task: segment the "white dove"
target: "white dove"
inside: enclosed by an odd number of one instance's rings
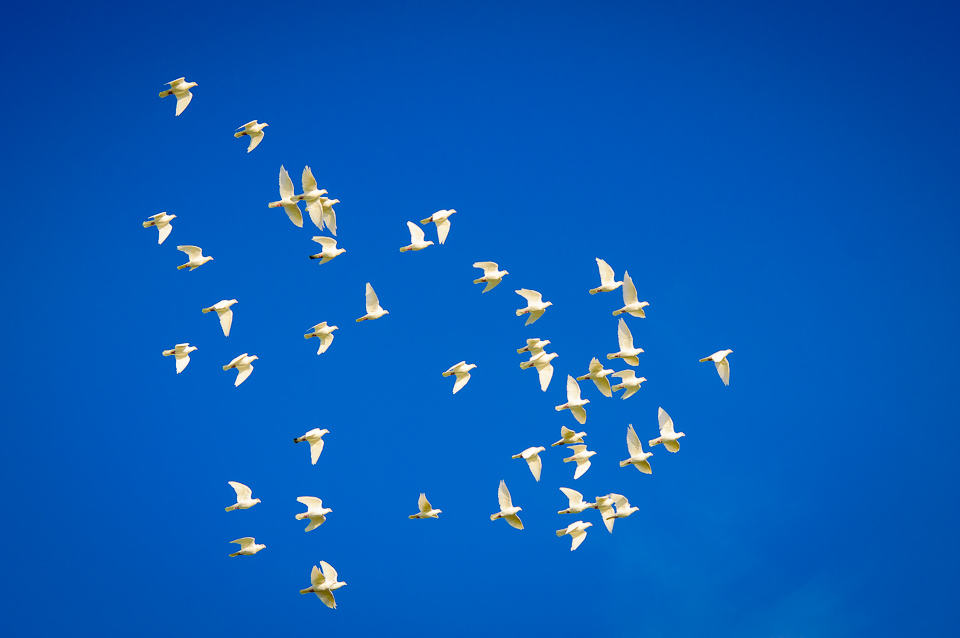
[[[537,482],[539,482],[542,468],[542,463],[538,453],[545,451],[545,447],[531,447],[524,450],[520,453],[512,456],[513,459],[522,458],[526,461],[532,474]]]
[[[607,397],[611,397],[612,393],[609,381],[606,377],[614,372],[612,369],[604,369],[598,359],[594,357],[590,362],[588,374],[576,378],[577,381],[591,379],[602,394]]]
[[[177,246],[177,250],[184,252],[188,255],[188,262],[176,268],[179,270],[189,267],[191,271],[214,259],[212,256],[202,256],[202,249],[196,246],[188,245],[184,245],[182,246]]]
[[[618,340],[620,348],[619,352],[607,354],[607,358],[611,360],[618,358],[623,359],[625,363],[632,366],[636,366],[640,363],[637,355],[645,351],[641,348],[635,348],[633,345],[633,336],[625,321],[621,317],[618,327]]]
[[[516,315],[519,316],[526,314],[530,315],[524,325],[530,325],[539,319],[543,314],[546,308],[552,305],[552,302],[543,302],[541,293],[533,290],[524,289],[514,291],[519,295],[523,297],[527,302],[527,307],[516,310]]]
[[[423,230],[412,222],[408,221],[407,224],[411,238],[411,244],[400,248],[400,252],[415,251],[421,250],[431,245],[434,245],[434,242],[429,240],[425,241],[425,234]]]
[[[311,531],[324,523],[326,514],[331,513],[332,509],[323,507],[321,499],[309,496],[303,496],[296,499],[299,502],[307,506],[307,512],[296,514],[296,520],[309,519],[309,524],[305,529],[305,533]]]
[[[500,518],[505,519],[512,527],[522,530],[523,525],[517,514],[522,508],[513,506],[510,493],[504,481],[501,479],[498,492],[498,498],[500,507],[500,511],[490,516],[491,522]]]
[[[252,499],[252,489],[241,483],[233,481],[228,481],[228,484],[235,490],[236,494],[237,502],[234,504],[225,508],[227,512],[239,509],[247,509],[252,507],[256,504],[262,501],[259,499]]]
[[[322,322],[312,327],[310,332],[303,335],[306,340],[316,336],[319,340],[320,344],[317,354],[319,355],[325,352],[330,346],[334,339],[333,332],[338,329],[338,326],[328,326],[326,322]]]
[[[266,123],[259,123],[256,119],[237,128],[234,137],[239,138],[245,136],[249,136],[250,140],[247,151],[248,153],[258,146],[264,136],[263,129],[270,125]]]
[[[486,283],[486,286],[482,292],[483,294],[495,287],[501,282],[503,277],[509,274],[507,270],[500,271],[497,262],[475,262],[472,267],[484,270],[484,276],[473,281],[474,284],[481,283]]]
[[[175,95],[177,99],[176,111],[175,115],[179,116],[189,104],[193,97],[190,91],[191,88],[198,86],[197,82],[186,82],[184,76],[173,81],[166,83],[171,88],[159,93],[160,98],[166,97],[170,95]]]
[[[563,459],[564,463],[575,461],[577,465],[574,476],[574,480],[579,478],[590,468],[591,464],[589,458],[597,453],[594,451],[588,451],[586,445],[573,445],[568,448],[573,452],[572,456]]]
[[[162,211],[161,213],[151,216],[148,221],[143,222],[142,224],[144,228],[148,228],[154,226],[158,229],[159,235],[158,244],[162,244],[172,231],[171,220],[177,217],[176,215],[169,215]]]
[[[583,437],[587,436],[586,432],[575,432],[561,425],[561,433],[562,439],[550,445],[553,446],[566,445],[578,443],[583,443]]]
[[[433,518],[437,519],[442,510],[438,509],[434,509],[427,499],[425,493],[421,493],[418,502],[419,513],[411,515],[407,518],[414,519],[420,519]]]
[[[176,362],[176,369],[178,375],[180,373],[186,368],[190,361],[189,354],[199,348],[191,346],[187,343],[183,343],[181,344],[176,344],[175,349],[165,350],[162,352],[163,356],[175,356]]]
[[[663,443],[665,448],[669,451],[675,453],[679,451],[679,438],[686,436],[683,432],[675,432],[673,422],[670,416],[660,407],[658,410],[658,419],[659,423],[660,437],[651,440],[647,443],[652,447]]]
[[[556,535],[561,538],[564,535],[568,535],[571,537],[572,541],[571,551],[575,551],[585,539],[587,535],[586,528],[592,526],[592,523],[586,522],[586,523],[581,520],[568,525],[565,529],[557,530]]]
[[[471,377],[469,371],[477,367],[475,364],[468,364],[464,361],[461,361],[442,373],[442,376],[446,377],[454,375],[457,377],[453,389],[453,394],[455,394],[467,384]]]
[[[311,463],[315,465],[321,454],[324,446],[323,436],[329,433],[329,430],[325,429],[314,428],[303,435],[303,436],[294,438],[294,443],[306,441],[310,444],[311,459]]]
[[[240,544],[240,548],[237,552],[229,554],[230,557],[234,557],[244,555],[253,555],[265,548],[266,544],[256,544],[254,537],[245,537],[231,541],[229,542],[233,543]]]
[[[237,369],[238,375],[235,381],[235,387],[240,385],[249,377],[253,370],[252,362],[259,358],[256,356],[248,356],[246,352],[233,359],[229,364],[223,366],[223,370]]]
[[[625,390],[622,399],[626,399],[633,395],[636,391],[640,389],[642,381],[646,381],[646,377],[636,377],[634,370],[623,370],[625,371],[616,372],[613,376],[621,378],[622,382],[612,387],[613,392],[621,389]]]
[[[615,520],[616,520],[616,513],[614,509],[615,501],[608,495],[603,496],[598,496],[594,504],[593,503],[594,508],[599,510],[601,517],[608,532],[612,533]]]
[[[626,439],[630,458],[620,462],[620,467],[625,467],[629,465],[634,465],[641,473],[652,474],[652,469],[648,460],[652,455],[652,453],[643,451],[641,443],[631,423],[628,427]]]
[[[642,302],[638,302],[637,291],[627,271],[625,272],[622,290],[623,300],[625,305],[620,309],[612,312],[614,316],[624,313],[627,313],[634,317],[645,318],[645,314],[643,308],[649,305],[646,301]]]
[[[581,513],[587,509],[596,509],[596,504],[585,502],[581,493],[575,490],[564,487],[559,488],[568,499],[570,506],[566,509],[558,511],[558,514],[577,514]]]
[[[210,307],[201,309],[204,314],[215,311],[218,315],[222,330],[225,336],[229,336],[232,324],[233,316],[233,312],[231,306],[239,302],[235,299],[230,300],[222,300]]]
[[[698,360],[701,362],[711,361],[715,363],[716,369],[725,386],[729,386],[729,376],[730,372],[729,363],[727,359],[727,355],[731,354],[732,350],[729,349],[725,350],[719,351],[705,358]]]
[[[568,408],[580,424],[585,424],[586,418],[586,413],[583,406],[591,401],[581,398],[581,390],[576,380],[570,375],[568,375],[566,389],[567,399],[567,403],[554,407],[558,412]]]
[[[613,522],[614,520],[627,517],[638,510],[638,507],[632,507],[625,496],[614,493],[607,494],[608,499],[612,500],[616,508],[616,513],[608,514],[606,518],[610,520],[610,530],[612,533]]]
[[[322,252],[308,256],[311,259],[321,259],[320,263],[321,265],[328,262],[347,250],[337,247],[337,240],[329,237],[321,236],[313,236],[312,240],[322,245]]]
[[[300,590],[300,594],[315,593],[328,608],[336,609],[336,602],[332,592],[342,587],[347,585],[347,583],[338,581],[338,575],[335,569],[324,561],[320,561],[320,569],[314,565],[311,574],[311,587]]]
[[[303,223],[302,214],[298,204],[299,200],[294,197],[294,186],[288,173],[282,165],[279,176],[279,191],[281,198],[279,201],[268,203],[269,208],[283,207],[291,222],[298,227],[302,227]]]
[[[615,290],[624,284],[622,281],[615,281],[615,274],[612,268],[603,259],[596,258],[601,279],[601,286],[593,289],[589,290],[589,294],[595,294],[599,292],[609,292]]]
[[[332,202],[337,200],[328,200],[324,197],[327,193],[326,189],[319,189],[316,181],[309,166],[304,169],[301,178],[303,193],[292,198],[293,201],[305,201],[307,210],[311,219],[318,229],[323,230],[325,221],[332,234],[336,237],[336,219],[331,203],[329,210],[324,205],[324,201]]]
[[[546,345],[552,343],[548,340],[541,340],[538,338],[526,339],[527,346],[517,350],[518,355],[529,351],[532,359],[532,357],[543,352]]]
[[[356,320],[358,322],[378,319],[390,312],[385,310],[380,306],[378,297],[375,292],[369,281],[366,285],[365,301],[367,314]]]
[[[450,228],[449,216],[457,212],[454,208],[447,210],[440,210],[434,213],[428,218],[421,220],[421,224],[425,225],[431,222],[435,223],[438,234],[438,240],[441,245],[444,244]]]
[[[547,353],[542,351],[531,357],[529,361],[520,363],[521,369],[527,369],[534,366],[538,371],[541,390],[546,392],[552,379],[554,371],[551,361],[560,355],[556,353]]]

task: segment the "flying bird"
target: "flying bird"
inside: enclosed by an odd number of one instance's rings
[[[484,276],[473,281],[474,284],[481,283],[486,283],[486,287],[483,289],[482,294],[497,286],[501,282],[502,278],[508,274],[508,271],[500,271],[497,262],[475,262],[472,267],[484,270]]]
[[[256,356],[248,356],[246,352],[233,359],[229,364],[222,367],[224,371],[235,369],[239,372],[235,382],[235,387],[240,385],[249,377],[253,370],[252,362],[259,358]]]
[[[552,379],[554,371],[551,361],[560,355],[556,353],[547,353],[542,351],[531,357],[529,361],[520,363],[521,369],[527,369],[534,366],[538,371],[541,390],[546,392]]]
[[[573,445],[568,448],[573,452],[572,456],[564,458],[563,461],[565,463],[574,461],[577,465],[574,476],[574,480],[579,478],[590,468],[591,464],[590,458],[597,453],[594,451],[588,451],[586,445]]]
[[[228,484],[233,488],[236,493],[237,502],[234,504],[225,508],[227,512],[239,509],[247,509],[252,507],[256,504],[261,502],[261,499],[252,499],[252,489],[241,483],[233,481],[228,481]]]
[[[526,313],[530,315],[524,325],[530,325],[539,319],[543,314],[546,308],[552,305],[552,302],[543,302],[541,293],[533,290],[524,289],[514,291],[519,295],[523,297],[527,302],[527,306],[516,311],[516,316],[521,316]]]
[[[622,518],[626,518],[640,508],[630,506],[626,497],[615,493],[611,493],[606,496],[607,503],[612,503],[616,508],[615,512],[612,508],[607,507],[602,513],[603,520],[611,534],[615,520]]]
[[[294,438],[294,443],[307,441],[310,445],[311,463],[315,465],[320,456],[324,446],[323,436],[329,433],[329,430],[325,429],[314,428],[303,435],[303,436]]]
[[[679,451],[679,438],[686,436],[683,432],[675,432],[674,428],[674,424],[670,416],[660,407],[658,410],[658,419],[659,423],[660,437],[653,439],[648,442],[651,447],[658,445],[663,443],[665,448],[669,451],[675,453]]]
[[[588,374],[576,378],[577,381],[591,379],[595,384],[598,390],[606,397],[611,397],[612,393],[609,381],[606,377],[615,372],[610,369],[604,369],[598,359],[594,357],[590,362]]]
[[[453,389],[453,394],[455,394],[467,384],[471,377],[470,371],[478,366],[472,364],[468,364],[464,361],[461,361],[442,373],[442,376],[446,377],[454,375],[457,377]]]
[[[249,153],[260,144],[264,136],[263,129],[270,125],[266,123],[259,123],[256,119],[237,128],[234,137],[238,138],[249,135],[250,139],[247,151]]]
[[[652,453],[643,451],[641,443],[631,423],[628,427],[626,439],[629,454],[630,458],[620,462],[620,467],[625,467],[629,465],[633,465],[641,472],[647,474],[652,474],[652,469],[648,460],[652,455]]]
[[[427,499],[425,493],[421,493],[418,502],[418,506],[419,510],[417,514],[411,515],[407,518],[414,519],[420,519],[433,518],[437,519],[442,510],[438,509],[434,509]]]
[[[229,542],[233,543],[240,544],[240,548],[237,552],[229,554],[230,557],[234,557],[244,555],[253,555],[265,548],[266,544],[256,544],[254,537],[245,537],[231,541]]]
[[[438,234],[438,240],[441,245],[444,244],[450,228],[449,216],[457,212],[454,208],[447,210],[440,210],[434,213],[428,218],[421,220],[421,224],[425,225],[431,222],[435,223]]]
[[[569,535],[572,540],[571,552],[572,551],[576,550],[585,539],[587,535],[586,528],[592,526],[592,523],[586,522],[586,523],[581,520],[568,525],[565,529],[557,530],[556,535],[561,538],[564,535]]]
[[[321,259],[320,263],[321,265],[328,262],[347,250],[337,247],[337,240],[329,237],[321,236],[313,236],[312,241],[319,243],[323,247],[320,253],[314,254],[309,256],[310,259]]]
[[[625,390],[622,399],[626,399],[633,395],[636,391],[640,389],[642,381],[646,381],[646,377],[636,377],[634,370],[626,370],[617,372],[612,375],[621,378],[622,382],[612,387],[613,392],[621,389]]]
[[[309,166],[306,166],[302,174],[302,182],[303,194],[292,197],[292,201],[305,201],[307,210],[311,219],[318,229],[323,230],[325,222],[333,235],[336,236],[336,217],[332,207],[333,202],[338,204],[339,200],[330,200],[324,197],[327,193],[326,189],[319,189],[316,181]]]
[[[196,246],[188,245],[184,245],[182,246],[177,246],[177,250],[184,252],[188,257],[188,262],[176,268],[179,270],[189,267],[191,271],[214,259],[212,256],[202,256],[202,249]]]
[[[604,496],[598,496],[594,504],[595,509],[598,509],[605,526],[611,534],[613,531],[613,526],[616,519],[616,513],[614,508],[615,502],[608,494]]]
[[[300,590],[300,594],[315,593],[328,608],[336,609],[336,601],[332,592],[348,584],[347,583],[338,581],[338,575],[336,571],[332,566],[321,560],[320,567],[314,566],[311,573],[311,586],[305,589]]]
[[[628,365],[635,366],[639,365],[639,359],[637,355],[645,351],[641,348],[635,348],[633,344],[633,336],[625,321],[621,317],[618,327],[618,340],[620,349],[618,352],[607,354],[607,358],[611,360],[618,358],[623,359]]]
[[[601,292],[609,292],[615,290],[624,284],[622,281],[615,281],[615,274],[612,268],[602,259],[596,257],[602,284],[598,287],[588,291],[592,295]]]
[[[504,481],[501,480],[498,491],[498,498],[500,507],[500,511],[490,516],[491,522],[500,518],[505,519],[512,527],[522,530],[523,525],[517,514],[522,508],[513,506],[510,493]]]
[[[291,222],[298,227],[303,227],[302,213],[299,207],[299,200],[295,198],[294,191],[294,186],[290,177],[284,166],[281,166],[279,177],[279,191],[281,199],[279,201],[268,203],[269,208],[283,207]]]
[[[201,309],[204,314],[215,311],[218,315],[222,330],[225,336],[229,336],[232,324],[233,316],[233,312],[231,306],[239,302],[235,299],[230,300],[222,300],[210,307]]]
[[[586,418],[586,413],[583,406],[591,401],[581,398],[581,390],[576,380],[570,375],[568,375],[566,389],[567,399],[567,403],[554,407],[558,412],[568,408],[580,424],[585,424]]]
[[[728,349],[726,350],[719,351],[705,358],[698,360],[701,362],[711,361],[715,363],[716,369],[725,386],[729,386],[729,378],[730,370],[729,363],[727,359],[727,355],[731,354],[732,350]]]
[[[175,356],[176,362],[176,371],[178,375],[180,373],[186,368],[190,361],[189,354],[199,348],[191,346],[187,343],[183,343],[181,344],[176,344],[175,349],[165,350],[162,353],[163,356]]]
[[[323,507],[321,499],[309,496],[303,496],[296,499],[299,502],[307,506],[307,512],[296,514],[296,520],[300,520],[309,519],[309,524],[305,529],[305,533],[311,531],[324,523],[326,514],[331,513],[332,509]]]
[[[520,453],[512,456],[513,459],[522,458],[526,461],[532,474],[537,482],[539,482],[542,468],[542,463],[538,453],[545,451],[545,447],[531,447],[524,450]]]
[[[613,311],[612,315],[616,316],[623,313],[627,313],[634,317],[645,318],[645,314],[643,308],[649,306],[648,302],[638,302],[637,291],[627,271],[625,272],[622,290],[623,300],[625,305],[619,310]]]
[[[172,231],[171,220],[177,217],[176,215],[169,215],[162,211],[161,213],[151,216],[148,221],[143,222],[142,224],[144,228],[148,228],[154,226],[158,229],[159,235],[158,244],[162,244]]]
[[[548,340],[541,340],[538,338],[526,339],[527,346],[517,350],[518,355],[529,351],[532,359],[532,357],[543,352],[546,345],[552,343]]]
[[[558,514],[578,514],[588,509],[596,509],[596,504],[585,502],[581,493],[575,490],[561,486],[560,490],[568,499],[570,506],[566,509],[558,511]]]
[[[560,440],[550,445],[552,446],[567,445],[579,443],[583,443],[583,437],[587,436],[586,432],[575,432],[561,425],[561,440]]]
[[[423,230],[412,222],[408,221],[407,224],[411,238],[411,242],[409,245],[399,248],[400,252],[415,251],[421,250],[431,245],[434,245],[434,242],[429,240],[425,241],[425,234]]]
[[[356,320],[358,322],[377,319],[390,313],[381,307],[378,297],[375,292],[369,281],[366,285],[365,301],[366,305],[366,314],[362,317]]]
[[[338,326],[328,326],[326,322],[322,322],[312,327],[310,332],[303,335],[306,340],[316,336],[319,340],[320,344],[317,354],[319,355],[325,352],[330,346],[334,339],[333,332],[338,329]]]
[[[177,98],[176,111],[175,115],[178,116],[186,109],[193,97],[190,91],[191,88],[198,86],[197,82],[186,82],[184,76],[173,81],[166,83],[171,88],[159,93],[159,97],[163,98],[174,94]]]

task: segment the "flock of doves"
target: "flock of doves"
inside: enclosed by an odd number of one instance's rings
[[[268,203],[268,208],[282,207],[296,227],[304,224],[298,202],[304,201],[312,221],[321,231],[326,227],[336,237],[336,215],[333,207],[340,200],[327,198],[327,190],[319,188],[309,166],[302,171],[302,194],[294,195],[294,186],[287,171],[281,166],[279,178],[280,201]],[[625,400],[638,391],[646,377],[637,377],[632,369],[616,372],[604,368],[597,358],[592,359],[587,374],[577,378],[567,375],[567,402],[554,408],[558,411],[569,410],[580,424],[585,424],[587,399],[582,399],[578,381],[590,379],[606,398],[621,389]],[[581,493],[561,486],[570,506],[558,514],[579,514],[588,509],[598,509],[608,531],[612,533],[614,522],[639,510],[622,495],[613,493],[597,497],[595,502],[585,502]],[[602,284],[588,293],[622,291],[624,306],[611,314],[645,318],[646,301],[640,302],[629,272],[624,273],[623,281],[616,281],[613,269],[602,259],[596,259]],[[559,355],[544,350],[551,341],[532,338],[517,354],[529,353],[529,360],[520,364],[521,369],[536,368],[542,392],[547,390],[553,375],[552,360]],[[344,586],[333,567],[323,561],[311,569],[311,585],[299,593],[315,593],[329,608],[337,608],[333,592]],[[573,454],[562,461],[576,463],[575,481],[589,469],[594,451],[588,451],[583,439],[588,434],[561,427],[561,439],[551,446],[567,445]],[[630,366],[637,366],[643,349],[634,346],[632,333],[622,317],[618,326],[619,352],[607,354],[609,360],[619,359]],[[683,432],[676,432],[671,417],[662,408],[658,408],[659,436],[647,442],[652,447],[661,444],[670,452],[677,453]],[[626,441],[630,458],[620,462],[621,468],[630,465],[647,474],[653,473],[646,453],[632,425],[628,425]],[[503,518],[513,528],[524,529],[518,514],[522,508],[515,506],[505,482],[501,480],[498,491],[500,511],[490,516],[491,521]],[[553,303],[543,301],[540,292],[521,288],[515,292],[526,300],[527,306],[516,311],[517,316],[529,315],[524,325],[535,323]],[[323,507],[321,499],[308,496],[297,498],[308,510],[295,516],[297,520],[308,519],[307,533],[324,523],[331,509]],[[182,113],[193,98],[190,89],[199,85],[181,78],[168,83],[170,88],[160,93],[160,97],[177,96],[176,116]],[[477,262],[473,265],[484,272],[474,283],[485,283],[483,294],[497,286],[508,273],[493,262]],[[323,322],[312,327],[304,338],[319,338],[318,356],[331,347],[337,327]],[[202,309],[202,313],[217,312],[224,336],[230,336],[235,298]],[[316,464],[323,450],[325,429],[316,428],[294,439],[294,443],[309,442],[312,464]],[[243,353],[223,367],[223,371],[237,369],[236,387],[251,375],[256,357]],[[450,229],[449,218],[456,210],[440,210],[420,222],[424,225],[436,224],[439,244],[444,244]],[[571,552],[581,546],[592,523],[579,520],[556,532],[558,537],[566,535],[572,538]],[[236,493],[236,502],[225,510],[248,509],[262,501],[252,498],[252,489],[240,482],[228,481]],[[321,252],[309,257],[325,263],[345,252],[332,237],[317,236],[312,238],[323,247]],[[238,128],[235,137],[250,136],[248,153],[258,146],[268,125],[255,120]],[[369,282],[366,286],[366,314],[356,321],[377,320],[387,314]],[[188,261],[177,268],[193,270],[214,259],[195,246],[181,245],[176,248],[188,255]],[[467,384],[475,365],[461,361],[441,374],[455,377],[454,395]],[[163,356],[174,356],[178,375],[187,367],[195,347],[185,342],[163,352]],[[539,482],[542,466],[539,454],[545,447],[530,447],[511,457],[525,459],[534,478]],[[416,224],[407,221],[412,242],[399,251],[420,251],[434,244]],[[703,358],[700,362],[713,362],[724,384],[729,385],[729,348]],[[160,245],[172,231],[171,220],[177,216],[163,213],[152,216],[143,226],[158,228]],[[253,555],[267,547],[250,536],[233,541],[241,546],[231,557]],[[439,518],[439,513],[421,492],[417,511],[410,519]],[[620,383],[611,386],[608,376],[620,378]]]

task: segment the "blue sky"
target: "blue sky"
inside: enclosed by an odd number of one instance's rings
[[[843,636],[955,635],[958,560],[956,368],[958,160],[957,9],[945,3],[688,4],[620,3],[597,8],[571,3],[284,4],[20,5],[0,25],[5,60],[4,251],[4,396],[2,616],[11,635],[271,635],[310,630],[352,635],[483,635],[494,622],[544,634],[570,633],[573,618],[591,635]],[[578,481],[554,442],[573,417],[557,411],[566,374],[583,375],[591,357],[615,351],[619,293],[586,294],[597,283],[596,256],[633,276],[649,318],[629,319],[648,381],[630,400],[608,399],[584,384],[593,467]],[[316,229],[296,227],[272,208],[280,164],[297,180],[304,165],[338,199],[338,240],[349,252],[322,267],[310,261]],[[655,436],[658,405],[687,433],[676,456],[654,448],[651,477],[620,467],[629,422],[644,441]],[[595,495],[622,492],[641,510],[606,533],[596,513],[562,516],[562,485]],[[400,255],[409,238],[405,224],[443,208],[457,209],[446,245]],[[529,336],[551,339],[557,373],[546,394],[515,352]],[[299,593],[320,559],[333,563],[343,581],[336,612]],[[521,287],[538,289],[555,305],[532,327],[514,315]],[[509,485],[527,529],[489,522],[501,478]],[[300,495],[319,496],[334,513],[309,535],[295,519]],[[187,111],[175,119],[173,98],[157,99],[166,82],[182,75],[200,84]],[[511,274],[487,295],[472,284],[475,260],[495,260]],[[341,327],[330,350],[319,358],[302,333],[324,319]],[[220,367],[242,352],[259,355],[254,374],[239,389]],[[331,430],[319,464],[290,440],[315,426]],[[177,271],[179,243],[199,245],[216,259],[195,272]],[[463,358],[478,365],[468,386],[454,397],[441,372]],[[224,513],[233,496],[227,480],[246,482],[264,502],[247,511]],[[255,117],[272,125],[253,154],[231,132]],[[366,281],[372,282],[390,316],[359,325]],[[576,553],[553,532],[579,518],[595,523]],[[238,298],[230,338],[200,308]],[[186,340],[200,348],[180,376],[161,351]],[[230,540],[251,534],[268,548],[252,558],[229,559]],[[163,210],[178,216],[164,245],[140,222]],[[699,358],[732,347],[729,388]],[[547,445],[540,484],[512,453]],[[409,521],[421,490],[444,512],[438,521]]]

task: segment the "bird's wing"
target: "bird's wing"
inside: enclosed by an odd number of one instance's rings
[[[327,607],[332,609],[336,609],[336,603],[335,598],[333,594],[330,590],[320,590],[322,591],[315,592],[318,597]]]
[[[229,485],[236,491],[238,501],[243,500],[250,499],[252,493],[252,489],[245,485],[241,483],[232,481],[228,481]]]
[[[470,380],[471,376],[469,372],[456,372],[456,381],[453,390],[453,394],[455,394],[466,385],[466,383]]]
[[[327,206],[324,206],[322,210],[322,217],[324,222],[335,237],[337,233],[336,218],[336,214],[331,205]]]
[[[577,445],[571,445],[567,447],[572,451],[574,455],[584,451],[588,447],[584,444]]]
[[[456,373],[456,372],[460,367],[465,365],[466,361],[462,361],[452,366],[446,371],[441,376],[449,376]]]
[[[612,393],[610,384],[608,380],[604,377],[602,378],[597,378],[593,379],[594,382],[598,389],[604,396],[608,397],[612,397]]]
[[[569,429],[564,426],[561,426],[561,434],[562,438],[566,439],[571,436],[575,434],[575,432]]]
[[[240,385],[242,383],[249,377],[253,370],[253,366],[250,364],[242,366],[237,365],[238,375],[235,381],[235,387]]]
[[[432,507],[425,495],[425,493],[421,493],[418,502],[418,506],[421,513],[425,513],[431,511]]]
[[[622,379],[627,380],[631,380],[635,378],[635,372],[632,370],[624,370],[622,371],[616,372],[612,375]]]
[[[716,369],[720,377],[726,386],[730,385],[729,384],[729,377],[730,371],[728,359],[724,358],[719,362],[715,362]]]
[[[264,137],[264,133],[262,131],[258,132],[249,134],[250,140],[247,152],[250,152],[258,146]]]
[[[568,488],[562,487],[558,489],[560,489],[569,500],[569,506],[572,508],[577,506],[581,504],[583,500],[582,494],[575,490]]]
[[[618,326],[618,340],[621,351],[626,351],[634,349],[632,334],[624,319],[620,318]]]
[[[586,418],[587,418],[585,410],[582,406],[574,406],[569,409],[577,421],[581,424],[585,424]]]
[[[674,424],[671,418],[662,407],[658,409],[658,413],[659,429],[661,436],[675,434]]]
[[[554,372],[554,368],[550,362],[543,362],[539,360],[534,364],[538,372],[541,390],[545,392],[549,386]]]
[[[185,77],[182,77],[166,83],[167,85],[172,86],[176,85],[185,80]]]
[[[330,237],[322,236],[315,236],[311,239],[319,244],[321,244],[325,250],[336,250],[337,246],[337,240]]]
[[[582,476],[591,466],[591,461],[588,459],[581,461],[577,461],[577,468],[575,472],[574,479],[575,480]]]
[[[628,273],[625,271],[622,289],[623,300],[625,305],[635,303],[638,301],[636,289],[631,278]]]
[[[299,502],[305,505],[310,509],[322,509],[322,500],[316,497],[303,496],[296,499]]]
[[[614,499],[617,511],[624,511],[630,508],[630,505],[627,498],[625,496],[617,494],[611,494],[610,496]]]
[[[192,99],[192,94],[189,90],[181,94],[177,95],[177,100],[176,111],[175,115],[179,116],[188,106]]]
[[[302,214],[297,204],[292,205],[284,205],[283,207],[291,222],[298,227],[302,228],[303,224]]]
[[[680,447],[679,446],[679,442],[675,440],[664,440],[663,443],[665,448],[669,451],[675,453],[679,452]]]
[[[322,452],[324,445],[324,440],[320,438],[320,440],[310,443],[311,460],[312,464],[316,464]]]
[[[526,458],[529,468],[535,479],[539,482],[542,468],[542,463],[540,458],[538,454],[534,454]]]
[[[229,542],[239,544],[241,547],[241,551],[245,549],[251,545],[254,544],[255,540],[253,537],[245,537],[243,538],[237,539]]]
[[[643,453],[642,445],[631,423],[628,427],[626,438],[628,449],[631,458],[638,456]]]
[[[450,229],[450,223],[449,219],[445,219],[436,222],[439,243],[444,244]]]
[[[411,238],[411,243],[415,244],[423,242],[425,238],[425,234],[423,230],[412,222],[408,221],[407,225],[409,229]]]
[[[484,276],[488,276],[499,271],[499,265],[495,262],[483,261],[485,262],[474,262],[473,267],[482,269],[484,272]]]
[[[574,377],[568,375],[566,386],[566,393],[568,402],[578,402],[581,398],[581,391],[579,385]]]
[[[318,586],[324,584],[326,579],[322,572],[317,566],[313,566],[311,573],[311,585]]]
[[[366,309],[368,314],[375,312],[380,308],[379,299],[370,283],[366,283]]]
[[[602,285],[612,284],[614,280],[615,276],[613,269],[603,260],[599,258],[596,258],[599,270]]]
[[[302,174],[301,182],[304,193],[306,193],[317,190],[317,182],[313,175],[310,167],[306,166]]]
[[[334,336],[331,332],[330,334],[324,334],[319,337],[320,345],[318,350],[318,354],[321,354],[327,350],[334,340]]]
[[[337,582],[338,576],[337,571],[328,563],[321,561],[320,566],[325,579],[330,581],[333,583]]]
[[[586,539],[587,532],[581,528],[582,529],[577,529],[569,533],[572,539],[571,551],[576,550],[579,545]]]
[[[168,224],[160,228],[158,228],[159,234],[158,244],[162,244],[165,239],[169,236],[172,230],[172,225],[168,223]]]
[[[542,301],[542,294],[534,290],[524,289],[514,291],[519,295],[523,297],[527,300],[528,304],[539,303]]]
[[[192,259],[197,259],[202,257],[202,250],[200,247],[189,245],[183,245],[181,246],[177,246],[177,250],[181,251],[185,253]]]
[[[324,227],[324,223],[322,211],[322,205],[319,200],[314,201],[314,202],[307,204],[306,209],[309,214],[311,220],[319,230],[323,230]]]
[[[522,522],[516,514],[513,514],[502,517],[513,527],[522,530],[523,526]]]
[[[282,199],[290,199],[294,194],[294,186],[290,177],[284,166],[281,166],[279,177],[279,192]]]
[[[230,307],[221,310],[217,310],[222,330],[225,336],[229,336],[232,324],[233,316],[233,311]]]
[[[632,386],[624,389],[624,393],[622,396],[622,400],[627,399],[634,394],[639,390],[639,386]]]
[[[544,310],[536,310],[538,311],[531,312],[528,317],[524,325],[530,325],[536,321],[544,314]]]
[[[498,492],[498,498],[501,510],[502,511],[513,507],[512,502],[511,495],[505,483],[505,481],[501,480]]]
[[[247,356],[247,353],[244,353],[234,358],[227,366],[223,367],[226,370],[236,366],[243,358]]]
[[[255,125],[259,123],[257,122],[259,121],[255,120],[242,125],[236,129],[238,131],[242,129],[246,130]]]
[[[494,287],[496,287],[500,282],[499,278],[495,280],[490,280],[487,282],[485,287],[482,293],[488,291]]]
[[[591,361],[589,367],[589,371],[591,374],[595,374],[599,372],[603,369],[602,365],[595,356]]]
[[[181,353],[175,353],[176,369],[178,374],[183,371],[190,361],[189,354]]]

